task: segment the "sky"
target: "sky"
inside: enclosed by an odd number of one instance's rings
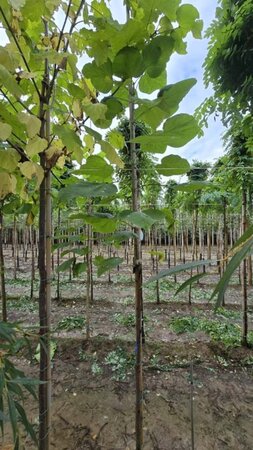
[[[212,92],[211,88],[206,90],[203,83],[203,69],[202,67],[207,51],[208,40],[204,38],[200,40],[196,40],[190,36],[187,40],[188,44],[187,47],[188,55],[182,55],[174,54],[171,59],[168,65],[168,76],[167,80],[168,84],[175,83],[183,79],[193,77],[197,79],[197,83],[187,96],[181,103],[180,112],[192,114],[195,110]],[[168,147],[166,154],[177,154],[185,158],[190,162],[194,159],[213,162],[223,154],[221,135],[225,131],[219,119],[214,120],[212,116],[209,121],[208,128],[203,128],[204,136],[199,139],[195,139],[185,146],[179,149],[173,149]],[[181,3],[191,3],[197,8],[200,14],[200,18],[204,21],[204,31],[214,18],[217,5],[217,0],[186,0]],[[119,5],[119,0],[111,0],[110,3],[112,12],[114,17],[121,21],[125,21],[124,13]]]

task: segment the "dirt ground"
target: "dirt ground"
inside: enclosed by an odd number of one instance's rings
[[[170,328],[170,322],[174,317],[193,316],[214,318],[213,305],[208,300],[218,276],[216,267],[212,267],[210,276],[192,289],[192,306],[188,304],[188,292],[175,296],[175,286],[173,277],[160,285],[160,302],[157,306],[155,286],[144,285],[144,309],[145,339],[143,360],[144,378],[144,450],[188,450],[192,448],[192,427],[194,431],[195,450],[253,450],[253,350],[245,348],[226,346],[202,331],[189,332],[177,334]],[[85,324],[80,321],[86,315],[85,304],[85,283],[80,280],[69,280],[67,275],[62,278],[61,287],[62,301],[52,303],[53,340],[58,344],[52,362],[53,387],[52,394],[52,450],[84,450],[88,449],[135,450],[135,392],[134,369],[135,339],[133,322],[134,318],[134,290],[131,269],[125,261],[119,271],[112,271],[110,284],[107,275],[95,280],[94,291],[94,302],[91,308],[91,322],[92,334],[90,341],[86,341]],[[35,329],[38,323],[38,309],[37,300],[29,301],[29,262],[21,261],[17,280],[13,280],[11,258],[7,258],[7,284],[9,321],[18,321]],[[240,289],[236,284],[238,280],[236,275],[226,297],[227,310],[235,313],[234,322],[240,324]],[[17,364],[27,373],[36,377],[38,373],[38,363],[24,353],[16,357]],[[33,423],[38,424],[38,409],[36,404],[29,400],[28,406],[29,416]],[[144,260],[144,273],[147,280],[152,273],[150,257],[146,252]],[[76,318],[76,327],[69,329],[60,326],[66,319]],[[191,364],[193,368],[193,415],[191,415]],[[251,330],[253,303],[250,291],[249,302]],[[27,440],[24,449],[31,450],[36,448]],[[187,279],[181,275],[177,282]],[[55,294],[55,282],[53,282],[53,297]],[[160,268],[167,267],[164,262]]]

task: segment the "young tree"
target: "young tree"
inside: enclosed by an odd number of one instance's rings
[[[81,166],[85,158],[83,176],[86,181],[77,181],[72,191],[73,197],[83,196],[89,199],[116,190],[110,183],[105,182],[104,171],[110,164],[123,165],[115,149],[121,148],[122,140],[114,134],[105,140],[96,128],[108,129],[113,119],[129,107],[133,192],[133,213],[129,217],[137,232],[135,257],[136,295],[137,350],[136,373],[141,376],[141,311],[140,294],[141,266],[139,232],[140,228],[154,223],[151,216],[140,213],[137,183],[136,144],[140,144],[143,151],[163,153],[168,145],[178,147],[184,145],[198,134],[199,128],[194,118],[187,114],[175,114],[180,102],[197,81],[192,79],[166,86],[166,66],[173,52],[186,53],[185,37],[190,31],[197,38],[201,37],[202,22],[196,9],[190,4],[180,4],[179,0],[172,2],[139,0],[123,2],[127,7],[127,20],[123,24],[113,19],[108,2],[101,0],[93,0],[88,4],[83,0],[74,1],[56,0],[51,1],[37,0],[35,9],[33,0],[2,0],[0,7],[0,22],[6,36],[7,44],[0,48],[0,107],[0,138],[4,144],[1,149],[0,168],[2,172],[0,182],[0,199],[11,192],[28,197],[27,188],[28,182],[34,191],[39,190],[39,272],[40,276],[39,305],[41,346],[40,351],[40,377],[43,382],[39,388],[40,417],[39,438],[39,450],[48,450],[50,445],[51,368],[50,355],[51,254],[51,178],[55,166],[62,168],[66,159],[76,160]],[[141,449],[143,445],[142,416],[142,390],[137,377],[136,449]],[[135,136],[135,122],[141,120],[151,127],[151,134],[147,136]],[[137,86],[145,94],[161,89],[154,100],[138,98]],[[96,143],[101,149],[101,155],[92,155]],[[102,182],[90,181],[90,174],[95,173]],[[77,60],[82,58],[86,61],[81,71]],[[89,118],[93,126],[86,126]]]

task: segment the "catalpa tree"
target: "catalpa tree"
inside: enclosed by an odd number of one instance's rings
[[[197,9],[189,4],[181,4],[180,0],[131,0],[120,2],[117,7],[127,10],[125,23],[120,23],[114,19],[110,10],[110,2],[103,0],[39,0],[2,0],[0,8],[0,22],[7,44],[0,47],[0,198],[3,199],[10,194],[17,194],[26,202],[31,202],[39,190],[39,261],[40,281],[39,304],[41,345],[40,350],[40,379],[45,382],[39,386],[40,418],[39,444],[41,450],[48,449],[50,440],[50,332],[51,270],[50,266],[51,250],[51,178],[55,167],[62,168],[67,160],[76,161],[81,167],[83,179],[77,183],[77,196],[92,198],[96,192],[105,197],[116,193],[117,188],[102,177],[113,165],[124,166],[117,152],[124,144],[124,137],[117,131],[109,130],[113,119],[123,114],[130,105],[130,122],[137,120],[146,123],[151,129],[150,135],[136,137],[131,133],[131,150],[134,155],[135,143],[140,144],[143,151],[155,153],[164,153],[167,146],[180,147],[196,136],[199,130],[194,118],[187,114],[177,114],[180,102],[197,81],[193,79],[184,80],[172,85],[167,85],[166,66],[173,52],[186,53],[185,37],[190,32],[198,39],[201,34],[202,24]],[[170,175],[185,173],[190,166],[179,157],[165,157],[159,166],[160,173]],[[132,223],[138,228],[147,223],[147,217],[136,210]],[[142,448],[141,427],[140,434],[137,447]],[[159,90],[152,99],[143,97]],[[106,138],[99,132],[99,128],[106,131]],[[93,154],[96,144],[97,154]]]

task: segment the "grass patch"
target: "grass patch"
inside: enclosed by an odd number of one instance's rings
[[[85,318],[82,316],[69,316],[65,318],[64,318],[58,322],[57,326],[56,327],[56,331],[63,330],[68,331],[76,329],[81,329],[84,327],[85,323]]]
[[[188,332],[193,333],[197,331],[202,331],[209,335],[213,341],[219,341],[228,346],[236,347],[241,345],[241,327],[237,324],[230,323],[224,319],[224,315],[222,320],[211,320],[204,318],[200,318],[192,316],[185,316],[172,319],[169,325],[170,327],[175,333],[180,334]],[[249,332],[248,336],[248,340],[251,345],[253,342],[253,332]]]

